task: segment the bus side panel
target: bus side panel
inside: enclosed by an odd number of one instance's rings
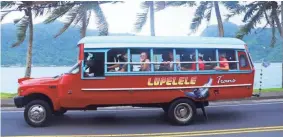
[[[97,80],[82,80],[76,81],[76,93],[75,93],[67,99],[71,101],[73,97],[76,101],[67,106],[71,106],[76,104],[76,107],[81,107],[89,105],[101,105],[106,104],[110,105],[123,104],[139,104],[158,103],[162,103],[169,102],[179,97],[186,97],[186,92],[191,92],[195,89],[205,86],[209,86],[209,97],[204,100],[214,100],[229,99],[250,97],[252,95],[253,79],[253,73],[239,73],[237,74],[203,74],[163,75],[159,75],[151,76],[147,75],[141,76],[106,76],[105,79]],[[212,84],[207,85],[210,78],[212,79]]]

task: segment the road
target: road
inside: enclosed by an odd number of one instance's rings
[[[206,108],[208,115],[208,120],[206,121],[202,115],[201,111],[198,111],[198,115],[195,122],[191,125],[185,126],[173,126],[167,123],[164,117],[164,112],[160,109],[151,108],[129,109],[103,109],[96,111],[71,111],[60,117],[53,117],[50,127],[38,128],[32,128],[25,123],[22,110],[18,111],[8,110],[2,110],[1,115],[1,125],[2,136],[29,136],[52,135],[64,135],[68,136],[75,135],[83,135],[102,136],[103,133],[106,136],[114,135],[119,136],[118,133],[122,136],[164,136],[168,137],[177,136],[205,136],[209,135],[213,137],[231,137],[235,136],[254,137],[267,137],[265,136],[279,137],[283,137],[283,99],[274,101],[264,101],[237,103],[230,102],[228,103],[215,103]]]

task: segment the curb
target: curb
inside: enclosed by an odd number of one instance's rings
[[[240,99],[236,99],[224,100],[210,101],[213,102],[224,102],[239,101],[254,100],[258,100],[273,99],[283,99],[283,96],[268,96],[264,97],[253,97]],[[15,107],[15,105],[13,104],[1,104],[1,107]]]

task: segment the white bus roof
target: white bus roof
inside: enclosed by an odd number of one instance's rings
[[[101,48],[146,48],[220,48],[241,49],[245,49],[245,45],[246,43],[241,40],[235,38],[219,37],[206,37],[178,36],[87,36],[82,39],[77,43],[80,44],[84,44],[84,48],[96,48],[94,49]]]

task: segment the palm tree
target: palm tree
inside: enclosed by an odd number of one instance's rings
[[[264,28],[268,26],[269,25],[272,29],[272,35],[271,44],[269,44],[273,47],[275,45],[276,39],[275,31],[277,27],[277,29],[280,35],[282,42],[283,40],[283,18],[281,18],[281,24],[279,19],[279,15],[281,12],[281,17],[283,17],[283,2],[281,2],[281,6],[278,6],[278,2],[274,1],[267,1],[269,2],[263,1],[255,1],[245,5],[245,8],[241,8],[241,10],[240,10],[236,8],[233,9],[233,12],[238,13],[246,12],[244,17],[243,22],[247,22],[246,23],[240,30],[237,34],[237,38],[241,39],[246,35],[250,33],[252,29],[254,29],[258,23],[262,20],[266,20],[266,24]],[[282,62],[282,73],[283,71],[283,60]],[[282,45],[282,54],[283,52],[283,43]],[[282,88],[283,86],[283,79],[282,81]],[[282,75],[282,80],[283,78],[283,73]]]
[[[211,14],[213,9],[214,8],[216,15],[218,26],[218,33],[219,37],[224,37],[224,30],[221,16],[219,8],[219,3],[223,4],[227,9],[232,9],[230,8],[238,7],[239,3],[236,1],[220,1],[222,2],[214,1],[201,1],[195,12],[194,18],[192,20],[192,24],[191,22],[190,29],[193,31],[191,32],[196,32],[198,28],[202,22],[203,19],[206,19],[208,23],[209,22],[211,18]],[[173,6],[183,6],[187,5],[190,7],[195,6],[196,4],[195,2],[191,1],[186,2],[184,1],[169,1],[171,2],[166,2],[166,6],[168,7]]]
[[[179,6],[188,4],[189,5],[191,6],[195,3],[191,1],[153,1],[144,1],[146,2],[142,2],[141,5],[140,5],[143,10],[143,12],[141,13],[137,13],[137,19],[134,25],[134,28],[136,32],[140,32],[146,23],[148,18],[148,14],[151,14],[149,15],[150,21],[150,26],[151,36],[155,36],[155,16],[155,12],[161,11],[161,10],[165,9],[167,5],[174,6]]]
[[[80,32],[81,38],[85,37],[86,35],[87,25],[88,27],[90,17],[92,16],[92,12],[94,12],[94,16],[96,21],[96,23],[98,30],[100,36],[104,36],[108,35],[108,24],[105,17],[103,12],[100,6],[102,4],[112,3],[113,4],[118,2],[112,1],[92,1],[90,2],[75,2],[56,8],[52,11],[51,15],[47,17],[47,19],[43,22],[46,24],[53,22],[57,19],[61,17],[65,16],[67,21],[65,22],[63,27],[55,36],[55,38],[59,36],[67,30],[72,24],[76,25],[79,24],[80,26]]]
[[[32,56],[33,36],[33,12],[35,17],[39,16],[44,14],[44,10],[42,8],[38,8],[38,6],[41,6],[49,4],[53,4],[55,3],[41,2],[25,1],[19,2],[1,1],[1,9],[16,7],[16,9],[14,10],[10,10],[2,14],[1,15],[1,21],[10,13],[17,10],[24,11],[25,14],[24,15],[22,18],[18,19],[17,19],[13,22],[18,25],[17,34],[17,43],[16,41],[13,45],[12,43],[12,47],[16,47],[23,43],[26,37],[27,29],[29,29],[29,38],[26,61],[26,69],[24,78],[25,77],[30,77],[31,73]]]

